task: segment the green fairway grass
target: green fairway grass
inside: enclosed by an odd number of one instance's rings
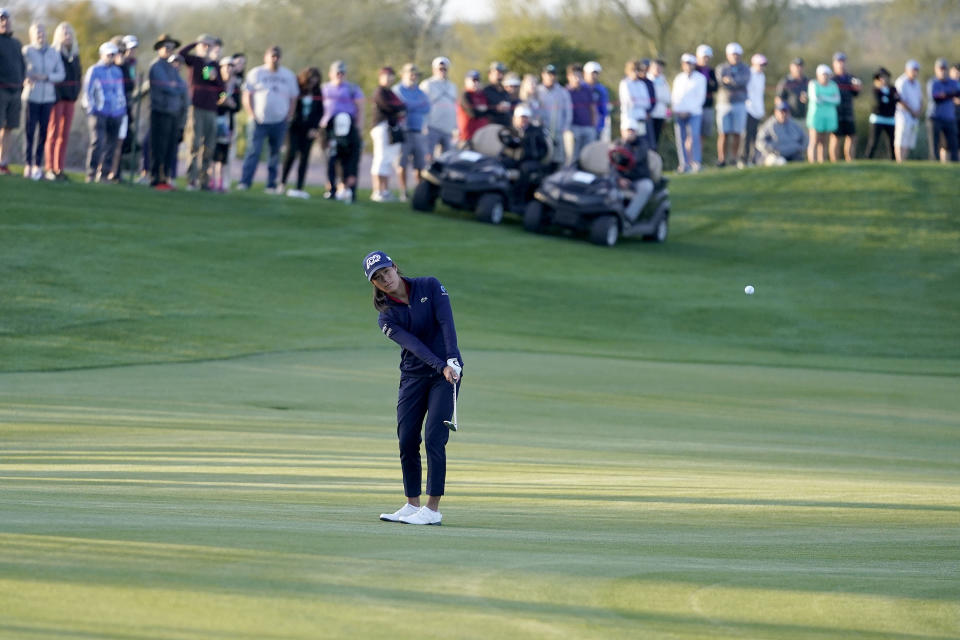
[[[859,165],[718,172],[673,180],[671,237],[664,246],[627,240],[610,250],[568,237],[527,235],[513,218],[499,228],[473,222],[470,214],[441,207],[435,215],[415,214],[403,205],[341,205],[256,194],[157,193],[135,188],[0,180],[0,639],[135,640],[369,638],[747,638],[907,640],[960,638],[960,223],[956,210],[957,169],[932,165]],[[443,527],[411,527],[377,521],[402,503],[395,419],[398,349],[380,334],[360,264],[366,251],[385,248],[408,275],[437,275],[450,291],[466,365],[457,432],[451,435]]]

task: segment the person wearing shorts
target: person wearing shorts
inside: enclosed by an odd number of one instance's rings
[[[837,107],[840,103],[840,90],[832,80],[832,72],[829,66],[822,64],[816,68],[816,78],[809,82],[807,91],[808,99],[808,107],[806,119],[806,125],[809,130],[808,163],[823,163],[825,158],[830,135],[836,130],[838,120],[837,115]]]
[[[396,76],[392,67],[383,66],[378,73],[378,87],[374,94],[374,112],[370,134],[373,142],[373,154],[371,166],[371,173],[373,185],[371,200],[375,202],[389,202],[395,199],[389,188],[389,179],[401,147],[400,139],[403,129],[401,123],[406,108],[402,100],[391,88]]]
[[[897,162],[901,163],[907,159],[916,145],[919,119],[922,113],[923,91],[919,78],[920,65],[917,61],[911,59],[906,63],[904,73],[897,78],[895,86],[899,99],[894,117],[894,149]]]
[[[448,292],[435,277],[408,278],[404,276],[387,254],[375,250],[364,257],[363,264],[364,274],[373,287],[373,303],[378,315],[378,324],[382,333],[401,347],[400,374],[397,408],[397,430],[405,503],[397,512],[380,514],[381,521],[418,525],[441,525],[442,516],[438,508],[445,489],[446,451],[450,430],[446,423],[454,412],[454,396],[458,393],[462,371],[462,361]],[[427,505],[421,505],[422,475],[420,448],[421,440],[425,446],[428,464],[426,478]]]
[[[392,88],[403,102],[406,108],[404,122],[404,134],[399,153],[395,161],[401,202],[407,200],[407,166],[412,165],[415,176],[415,185],[420,183],[422,171],[425,167],[425,158],[427,151],[426,140],[424,132],[426,118],[431,110],[430,98],[418,85],[419,71],[415,64],[407,63],[401,70],[401,82]]]
[[[695,55],[696,59],[695,67],[696,71],[702,74],[706,81],[706,93],[702,108],[700,126],[701,150],[707,138],[713,137],[715,133],[715,94],[718,88],[716,75],[711,63],[713,52],[711,47],[706,44],[702,44],[697,47]]]
[[[716,96],[716,119],[718,130],[717,155],[717,167],[724,167],[729,162],[735,162],[740,148],[741,139],[746,128],[747,116],[746,106],[747,90],[751,75],[749,67],[742,62],[743,49],[740,44],[733,42],[726,46],[726,61],[715,69],[719,87]]]
[[[12,138],[9,134],[20,126],[21,94],[26,73],[26,67],[22,52],[22,45],[18,39],[13,37],[12,18],[6,9],[0,9],[0,175],[10,175],[6,159],[7,147],[7,140]]]
[[[840,160],[841,144],[844,157],[848,162],[854,160],[856,145],[856,132],[853,101],[860,93],[862,86],[860,79],[853,76],[847,72],[846,64],[847,56],[842,52],[836,52],[833,57],[833,81],[839,89],[841,101],[837,108],[838,125],[830,140],[829,151],[831,162]]]

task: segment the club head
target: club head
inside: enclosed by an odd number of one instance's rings
[[[448,427],[451,431],[456,431],[458,430],[458,426],[453,422],[449,421],[444,421],[444,425]]]

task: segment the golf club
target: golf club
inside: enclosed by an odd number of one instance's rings
[[[453,412],[452,421],[444,421],[444,425],[448,427],[452,431],[458,431],[457,416],[457,390],[456,383],[452,383],[453,389]]]

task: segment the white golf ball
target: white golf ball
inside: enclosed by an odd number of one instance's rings
[[[747,285],[744,289],[745,294],[749,295],[753,295],[755,291],[754,287],[751,285]]]

